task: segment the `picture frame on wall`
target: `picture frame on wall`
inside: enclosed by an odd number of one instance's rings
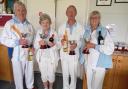
[[[128,3],[128,0],[115,0],[115,3]]]
[[[111,6],[112,2],[112,0],[96,0],[96,6]]]

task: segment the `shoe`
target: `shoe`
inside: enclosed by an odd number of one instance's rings
[[[49,88],[45,88],[43,89],[47,89]]]

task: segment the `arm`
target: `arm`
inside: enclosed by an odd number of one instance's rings
[[[39,42],[40,40],[39,31],[37,31],[37,32],[34,39],[34,47],[37,51],[40,47]]]
[[[107,55],[111,55],[114,51],[114,44],[111,38],[109,33],[107,31],[106,37],[105,35],[104,45],[96,45],[95,48],[97,50],[100,52],[101,52]]]
[[[57,42],[59,50],[62,46],[61,43],[61,41],[63,38],[63,30],[61,26],[58,30],[58,42]]]
[[[79,43],[79,50],[80,58],[79,56],[80,64],[82,64],[86,61],[85,60],[84,61],[85,57],[83,53],[84,45],[85,47],[84,36],[85,30],[83,29],[81,33],[81,39]]]
[[[34,39],[35,33],[34,29],[32,25],[29,25],[28,28],[29,30],[27,38],[28,44],[29,45],[33,44],[34,43]]]
[[[15,33],[14,32],[13,33],[11,29],[11,25],[8,21],[5,25],[4,29],[1,36],[1,43],[9,47],[14,47],[19,45],[19,39]]]

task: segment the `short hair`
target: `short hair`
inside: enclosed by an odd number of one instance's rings
[[[99,11],[95,10],[91,12],[89,18],[90,20],[92,16],[99,16],[97,17],[101,18],[101,15]]]
[[[67,7],[66,14],[69,8],[73,8],[77,15],[77,10],[75,6],[74,5],[70,5]]]
[[[39,21],[40,25],[42,21],[47,20],[48,20],[51,25],[51,22],[52,24],[51,19],[49,15],[45,13],[42,13],[40,16]]]
[[[16,8],[19,6],[23,6],[21,7],[25,8],[26,11],[26,7],[24,3],[20,1],[15,1],[13,6],[13,10],[15,14]]]

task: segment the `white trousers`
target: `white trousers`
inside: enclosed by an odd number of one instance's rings
[[[87,66],[86,72],[87,80],[87,85],[88,89],[102,89],[103,82],[104,80],[105,72],[105,68],[98,68],[100,67],[92,68]]]
[[[50,58],[42,57],[42,59],[38,62],[40,71],[41,73],[41,78],[43,82],[45,82],[50,81],[48,82],[53,83],[55,80],[55,63],[52,63]]]
[[[13,72],[14,80],[16,88],[17,89],[24,89],[23,84],[23,79],[25,75],[25,80],[26,86],[28,89],[32,89],[33,88],[34,80],[33,65],[33,61],[25,61],[13,60],[12,58],[12,62]]]
[[[62,59],[61,62],[62,66],[63,78],[63,89],[76,89],[77,73],[77,69],[78,59],[74,58],[72,57],[74,56],[70,56],[68,57],[66,58],[68,59]],[[69,74],[71,77],[71,81],[69,85],[69,82]]]

